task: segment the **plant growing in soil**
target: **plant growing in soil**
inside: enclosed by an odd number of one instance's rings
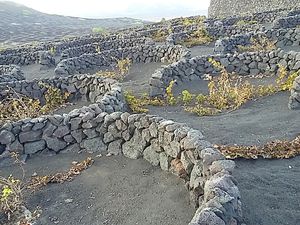
[[[243,46],[239,45],[238,47],[238,51],[241,52],[256,52],[260,51],[264,52],[271,51],[276,49],[276,46],[275,41],[272,41],[266,37],[254,38],[252,37],[250,41],[251,44],[247,46]]]
[[[172,106],[177,105],[182,105],[185,111],[201,116],[210,116],[225,111],[232,111],[239,108],[249,100],[259,97],[271,95],[277,92],[282,91],[291,90],[294,79],[300,74],[300,70],[297,72],[289,74],[285,67],[279,66],[277,84],[261,85],[255,86],[246,81],[240,76],[228,73],[224,67],[218,62],[210,58],[209,61],[221,74],[215,78],[209,77],[210,81],[208,85],[209,92],[207,95],[203,94],[196,94],[192,93],[187,90],[183,90],[179,96],[175,97],[173,93],[173,90],[176,80],[172,80],[166,88],[166,94],[164,99],[157,99],[159,98],[152,99],[145,95],[140,98],[135,97],[132,93],[125,93],[126,99],[133,112],[140,113],[149,112],[145,106],[150,105],[161,106],[168,105]]]
[[[204,16],[198,16],[195,18],[190,18],[184,17],[186,18],[181,17],[179,21],[179,25],[180,24],[187,27],[195,24],[201,24],[205,21],[206,17]]]
[[[173,88],[176,82],[176,80],[172,80],[169,84],[167,88],[166,89],[166,99],[168,104],[171,105],[175,105],[177,101],[176,100],[176,99],[173,94]]]
[[[130,68],[132,64],[131,60],[128,58],[124,59],[122,59],[117,61],[117,67],[118,71],[122,77],[123,77],[129,73]]]
[[[44,114],[51,112],[60,107],[60,106],[65,104],[70,95],[70,93],[66,92],[62,93],[58,88],[55,88],[51,86],[41,82],[40,85],[41,86],[47,89],[47,90],[44,95],[46,103],[41,108],[41,112]]]
[[[248,101],[254,98],[271,95],[279,91],[285,91],[291,89],[294,79],[299,75],[300,71],[290,74],[287,72],[286,68],[279,66],[277,82],[277,85],[261,85],[255,86],[244,80],[241,77],[234,74],[229,74],[221,64],[210,58],[209,61],[221,74],[215,78],[210,78],[210,81],[208,85],[209,91],[209,95],[200,94],[196,95],[191,93],[187,90],[183,91],[179,97],[175,98],[172,91],[174,83],[172,81],[166,90],[167,94],[167,104],[174,105],[179,103],[184,105],[184,110],[188,112],[194,113],[200,116],[214,115],[225,110],[230,111],[237,109]]]
[[[25,171],[23,167],[23,162],[19,160],[19,155],[13,152],[12,151],[11,156],[14,160],[14,163],[17,164],[22,172],[22,178],[18,179],[11,175],[7,177],[0,176],[0,212],[3,212],[7,217],[7,221],[13,221],[13,224],[28,225],[39,217],[41,210],[37,210],[32,213],[28,211],[25,206],[25,200],[26,190],[31,190],[36,191],[40,188],[50,183],[63,183],[67,181],[71,181],[83,171],[89,168],[93,163],[93,159],[89,157],[84,160],[80,162],[73,162],[71,167],[68,171],[56,173],[52,175],[40,176],[33,176],[29,182],[25,180]],[[31,215],[25,215],[27,210]]]
[[[294,139],[290,141],[286,140],[280,141],[282,140],[277,140],[269,142],[262,146],[243,146],[233,145],[235,146],[216,145],[215,147],[220,150],[225,157],[229,159],[243,158],[250,159],[256,159],[260,157],[270,159],[276,158],[278,159],[291,158],[300,155],[300,135]]]
[[[194,46],[208,44],[212,42],[213,40],[213,39],[208,33],[204,26],[204,25],[200,26],[198,29],[190,35],[189,38],[180,43],[181,44],[189,48]]]
[[[7,216],[8,220],[10,220],[12,215],[16,212],[21,210],[21,207],[24,206],[23,192],[24,190],[24,182],[23,182],[25,174],[24,169],[22,163],[19,159],[18,155],[16,153],[12,153],[11,156],[14,160],[14,163],[18,165],[20,168],[22,172],[22,179],[18,179],[14,177],[11,175],[7,177],[0,176],[0,210]]]
[[[15,121],[26,118],[32,118],[37,117],[44,114],[47,114],[61,107],[66,103],[69,96],[68,92],[63,93],[58,89],[44,83],[39,83],[40,86],[46,88],[44,96],[45,100],[45,104],[41,105],[40,101],[37,99],[33,99],[21,94],[16,92],[13,88],[8,88],[6,95],[3,100],[0,101],[0,123],[4,123],[10,121]]]
[[[280,90],[284,91],[291,90],[293,85],[294,80],[299,76],[300,72],[300,70],[296,72],[290,74],[285,67],[281,65],[277,65],[279,66],[278,73],[278,78],[276,80],[277,85],[278,85]]]
[[[120,81],[123,81],[124,79],[128,74],[132,64],[131,60],[128,58],[124,59],[121,59],[116,61],[116,65],[112,70],[108,71],[99,71],[95,74],[102,77],[105,77],[113,79]]]
[[[258,24],[258,22],[254,20],[250,21],[240,20],[236,22],[235,25],[239,27],[242,27],[247,25],[251,25]]]
[[[56,55],[56,49],[53,45],[49,50],[50,54],[52,55]]]
[[[152,34],[151,38],[156,42],[162,42],[166,41],[167,36],[172,33],[172,29],[171,27],[167,29],[165,28],[161,28],[154,32],[154,34]]]
[[[209,95],[198,95],[196,101],[197,104],[193,106],[185,107],[185,110],[189,112],[194,112],[200,115],[211,115],[218,112],[225,110],[234,110],[238,108],[243,104],[254,96],[254,86],[247,81],[243,81],[239,78],[234,79],[232,75],[228,73],[224,67],[219,63],[211,59],[208,61],[220,71],[220,75],[214,79],[211,79],[208,85],[209,91]]]
[[[181,100],[182,98],[183,105],[187,105],[191,103],[194,97],[195,96],[188,91],[189,90],[184,90],[183,92],[182,90]]]
[[[161,106],[165,105],[165,102],[162,100],[158,98],[150,98],[147,94],[143,94],[143,96],[141,97],[136,97],[131,93],[133,92],[126,92],[124,93],[126,101],[128,104],[131,110],[135,113],[144,113],[148,112],[148,109],[145,107],[150,105],[157,106]]]

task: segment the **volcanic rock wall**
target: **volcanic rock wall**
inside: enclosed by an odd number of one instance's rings
[[[287,8],[298,7],[300,6],[300,1],[298,0],[263,0],[265,1],[257,0],[211,0],[211,3],[209,9],[209,17],[222,17],[226,16],[245,15],[245,14],[261,12],[279,9],[283,9]]]

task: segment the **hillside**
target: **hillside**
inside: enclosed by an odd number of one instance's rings
[[[22,5],[7,1],[0,1],[0,46],[10,44],[15,42],[22,43],[32,41],[37,41],[50,40],[56,38],[63,37],[67,35],[79,35],[90,33],[92,29],[100,27],[111,30],[112,29],[126,28],[145,24],[146,22],[141,20],[129,18],[118,18],[96,19],[90,19],[46,14],[32,9]]]

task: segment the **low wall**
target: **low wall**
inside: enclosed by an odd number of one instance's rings
[[[230,225],[242,223],[240,194],[235,181],[231,174],[235,166],[234,162],[226,159],[218,150],[214,149],[210,143],[204,140],[202,133],[181,124],[155,116],[140,114],[133,114],[118,112],[108,114],[96,109],[97,104],[79,110],[75,110],[64,116],[55,115],[19,121],[15,123],[7,124],[0,129],[0,143],[8,150],[17,150],[22,153],[31,155],[41,151],[66,152],[77,152],[81,150],[86,150],[104,154],[121,154],[132,159],[143,158],[155,166],[160,166],[162,170],[171,172],[184,179],[190,193],[190,200],[198,209],[190,225],[203,224],[213,225],[218,224]]]
[[[108,41],[90,44],[86,45],[82,45],[77,47],[70,48],[62,51],[61,55],[61,59],[73,58],[74,57],[79,57],[80,55],[87,54],[99,53],[99,51],[104,51],[121,48],[127,48],[132,47],[143,44],[150,43],[150,42],[149,38],[140,38],[132,39],[134,38],[130,39],[119,39],[111,41]]]
[[[289,16],[293,16],[300,15],[300,9],[298,8],[299,9],[295,8],[295,9],[291,11],[286,15]]]
[[[280,28],[292,28],[296,27],[300,25],[300,15],[294,15],[296,16],[292,16],[280,18],[274,21],[274,23],[273,27],[277,29]]]
[[[217,53],[230,53],[237,52],[238,50],[238,46],[248,46],[252,44],[251,42],[251,38],[259,39],[266,38],[274,42],[276,46],[281,48],[287,46],[300,46],[300,28],[293,28],[291,29],[271,29],[264,32],[252,32],[244,34],[234,35],[233,36],[217,40],[215,44],[214,52]]]
[[[13,65],[0,65],[0,83],[7,82],[23,80],[25,80],[25,78],[22,71],[21,70],[19,66]]]
[[[211,17],[206,20],[206,23],[210,25],[211,26],[215,23],[221,24],[225,26],[230,26],[235,24],[236,22],[241,21],[249,22],[251,21],[255,21],[260,24],[269,23],[271,23],[278,18],[282,17],[298,15],[299,13],[299,8],[295,7],[297,8],[289,8],[273,10],[269,10],[264,12],[255,13],[248,15],[242,15],[236,14],[232,15],[226,15],[226,17],[221,19],[219,18],[211,18]]]
[[[116,49],[95,54],[85,54],[78,57],[63,60],[56,66],[55,72],[57,76],[74,74],[77,73],[85,73],[89,70],[96,69],[100,67],[111,67],[116,64],[117,60],[126,58],[130,59],[132,63],[148,63],[153,62],[172,61],[176,61],[180,59],[189,55],[189,51],[181,46],[161,45],[157,46],[149,45],[141,45],[134,47],[130,48]]]
[[[291,91],[291,95],[289,101],[289,108],[292,109],[300,109],[300,76],[298,76],[295,80],[293,84],[293,87]]]
[[[210,36],[216,39],[216,38],[232,36],[233,35],[246,33],[255,31],[253,32],[263,31],[265,28],[263,26],[256,24],[252,24],[254,25],[249,25],[239,26],[235,25],[229,26],[210,26],[206,28]]]
[[[127,35],[119,34],[112,34],[107,36],[101,35],[86,35],[78,37],[76,37],[68,39],[62,39],[53,41],[45,42],[41,42],[32,44],[28,44],[24,45],[14,48],[8,48],[1,50],[0,51],[0,55],[2,55],[24,53],[43,51],[48,51],[52,49],[54,50],[57,55],[61,53],[62,51],[66,49],[80,46],[95,43],[99,43],[107,41],[111,41],[121,39],[125,39],[136,38],[140,37],[140,35],[136,33],[125,34]]]
[[[260,25],[254,24],[255,25],[250,25],[238,26],[234,25],[228,26],[217,25],[213,26],[206,26],[206,29],[208,33],[208,35],[214,39],[218,39],[218,38],[231,36],[239,34],[242,34],[250,32],[258,32],[263,31],[266,29],[264,27]],[[196,29],[191,29],[187,31],[175,33],[172,33],[167,37],[166,42],[169,44],[177,44],[187,39],[196,31],[197,31],[198,27],[194,28]]]
[[[26,81],[8,82],[0,83],[0,99],[4,98],[6,94],[7,87],[11,88],[18,93],[25,95],[31,98],[40,100],[41,104],[45,103],[44,95],[47,89],[43,85],[48,85],[60,89],[63,93],[68,92],[70,95],[68,101],[87,101],[93,103],[98,103],[103,105],[101,107],[105,112],[124,111],[127,109],[124,98],[121,92],[120,86],[116,81],[111,79],[107,79],[94,75],[75,75],[77,76],[72,76],[56,78],[35,80],[31,81]]]
[[[39,52],[28,52],[24,53],[20,53],[12,54],[0,55],[0,65],[8,65],[12,64],[19,65],[25,65],[34,64],[39,62]]]
[[[233,72],[242,75],[272,74],[277,72],[278,64],[280,64],[286,67],[289,72],[297,72],[300,68],[300,53],[294,52],[289,52],[287,53],[279,49],[271,52],[249,52],[238,54],[230,54],[216,55],[200,56],[189,59],[185,59],[158,70],[153,74],[150,80],[150,97],[160,96],[164,96],[166,87],[168,86],[171,80],[184,81],[189,81],[197,79],[201,79],[204,74],[218,75],[218,72],[212,64],[207,60],[211,58],[222,64],[228,72]]]

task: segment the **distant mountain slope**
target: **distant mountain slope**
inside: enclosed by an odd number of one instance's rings
[[[22,5],[7,1],[0,1],[0,43],[23,42],[48,40],[61,37],[68,35],[78,35],[90,33],[93,28],[117,29],[143,25],[147,23],[147,22],[141,20],[129,18],[118,18],[96,19],[89,19],[46,14],[27,7]]]

